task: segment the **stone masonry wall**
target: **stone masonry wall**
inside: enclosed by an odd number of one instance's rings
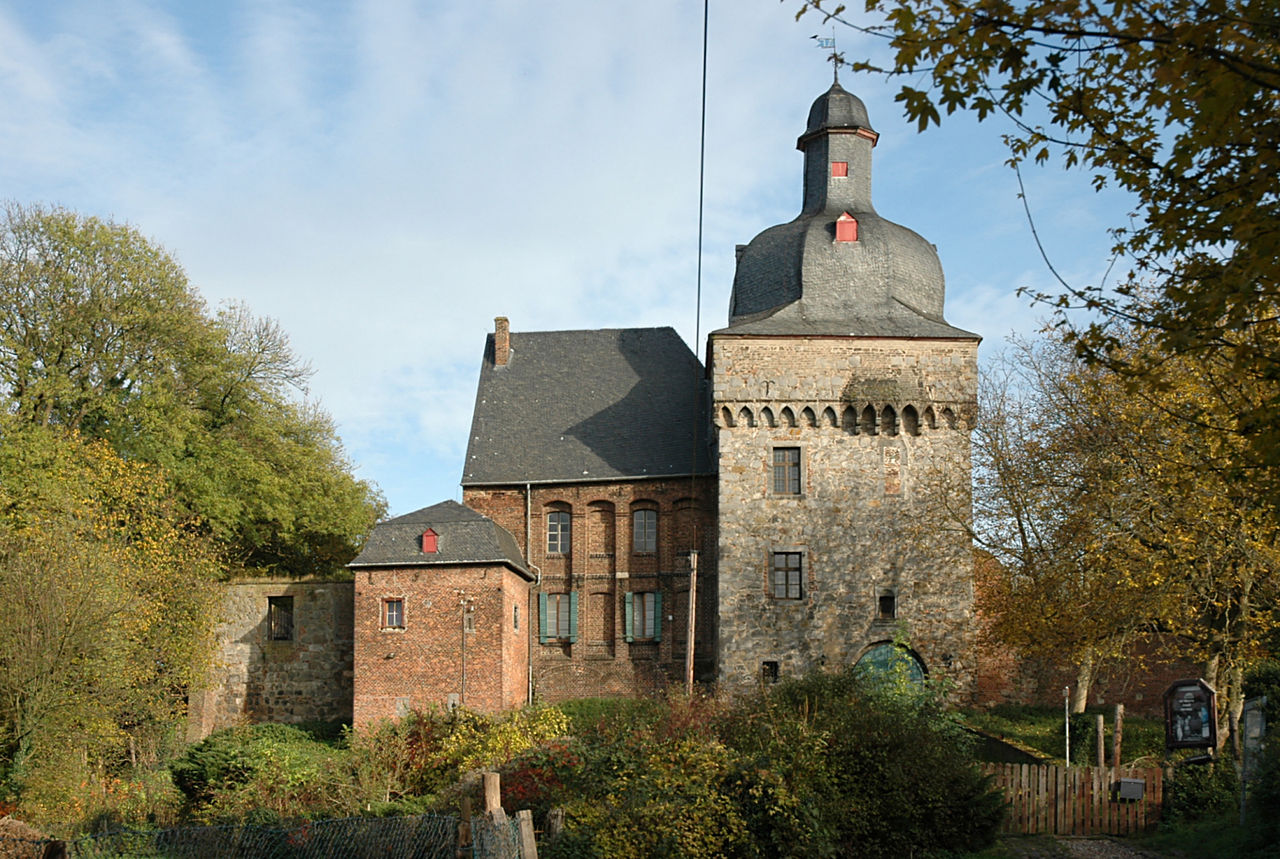
[[[325,721],[350,721],[352,713],[352,582],[281,580],[241,581],[226,585],[223,621],[217,630],[218,651],[206,688],[190,696],[188,740],[198,740],[217,729],[243,723]],[[292,639],[272,641],[268,627],[268,606],[270,597],[291,597],[293,609]]]
[[[576,642],[554,637],[540,644],[536,593],[529,606],[535,698],[551,702],[587,696],[649,694],[673,682],[681,682],[684,675],[688,613],[689,549],[699,548],[697,628],[695,634],[695,674],[705,681],[714,677],[713,652],[716,631],[715,520],[714,478],[679,478],[530,486],[527,524],[525,487],[467,487],[463,503],[497,522],[515,536],[528,560],[540,574],[540,591],[547,594],[578,594],[578,636]],[[625,640],[625,602],[627,593],[662,593],[660,640]],[[547,514],[554,511],[571,514],[570,552],[548,554]],[[635,552],[634,513],[641,508],[658,514],[655,552]]]
[[[973,565],[968,539],[923,517],[920,499],[951,491],[958,503],[967,504],[970,475],[969,432],[976,408],[976,341],[830,338],[753,338],[719,335],[711,338],[714,405],[719,444],[719,674],[722,684],[739,685],[754,681],[768,661],[783,675],[854,663],[873,645],[892,641],[901,630],[926,669],[955,679],[960,696],[970,694],[973,666]],[[800,552],[802,559],[803,592],[799,599],[775,599],[770,580],[774,552]],[[799,449],[802,483],[798,494],[774,493],[771,477],[775,447]],[[882,619],[880,596],[893,595],[896,617]]]
[[[364,569],[357,571],[355,587],[355,659],[354,720],[357,725],[402,716],[411,709],[457,705],[484,712],[495,712],[524,704],[527,697],[529,583],[502,564],[485,564],[476,566]],[[403,628],[383,627],[383,599],[403,600]]]

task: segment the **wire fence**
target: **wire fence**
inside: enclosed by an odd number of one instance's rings
[[[193,827],[148,831],[126,830],[96,834],[65,842],[65,853],[58,849],[59,842],[6,840],[0,847],[0,857],[66,857],[70,859],[120,859],[138,857],[163,857],[167,859],[216,859],[236,857],[259,859],[382,859],[386,857],[407,857],[411,859],[454,859],[458,849],[458,819],[440,814],[405,817],[332,819],[282,827],[241,825]],[[477,859],[506,859],[519,856],[516,840],[507,828],[487,823],[472,827],[476,842],[472,854]]]

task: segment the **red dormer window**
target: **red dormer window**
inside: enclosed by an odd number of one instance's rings
[[[856,220],[846,212],[840,215],[836,221],[836,242],[854,242],[858,241],[858,225]]]
[[[433,554],[438,553],[438,534],[433,530],[429,528],[422,534],[422,552],[425,554]]]
[[[831,163],[831,173],[832,177],[842,178],[848,176],[848,162],[838,161]]]

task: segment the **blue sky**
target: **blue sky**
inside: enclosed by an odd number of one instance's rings
[[[358,475],[378,483],[396,514],[460,495],[458,488],[484,338],[498,315],[509,316],[513,331],[673,325],[701,355],[706,332],[725,325],[735,245],[799,213],[801,154],[794,149],[811,102],[830,85],[831,69],[810,36],[830,30],[776,0],[712,0],[710,17],[705,224],[701,332],[695,337],[702,3],[695,0],[606,3],[566,0],[467,2],[121,2],[0,0],[0,198],[50,204],[129,222],[174,254],[211,306],[235,300],[279,321],[315,372],[309,392],[333,415]],[[1015,290],[1054,285],[1031,237],[998,125],[958,118],[919,136],[892,100],[894,84],[845,73],[841,83],[864,99],[881,140],[875,152],[874,195],[877,211],[935,242],[947,275],[947,320],[984,336],[987,353],[1011,331],[1033,332],[1039,315]],[[1041,240],[1061,273],[1075,283],[1096,282],[1107,266],[1107,227],[1121,222],[1124,199],[1092,193],[1084,175],[1052,167],[1023,171]],[[839,28],[840,49],[851,57],[878,47]]]

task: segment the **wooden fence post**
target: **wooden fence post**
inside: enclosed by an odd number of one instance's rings
[[[1098,768],[1105,768],[1106,763],[1105,752],[1105,716],[1099,713],[1096,718],[1096,756]]]
[[[486,772],[482,774],[483,784],[484,808],[485,813],[490,814],[501,809],[501,799],[500,776],[497,772]]]
[[[525,809],[517,812],[517,821],[519,829],[519,845],[520,859],[537,859],[537,848],[531,810]]]

